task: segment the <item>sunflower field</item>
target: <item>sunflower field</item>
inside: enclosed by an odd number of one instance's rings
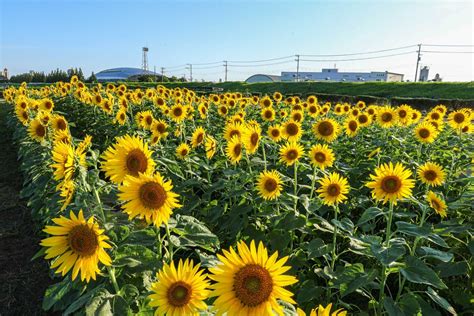
[[[261,96],[232,93],[201,95],[184,88],[170,89],[160,86],[143,90],[112,83],[87,86],[74,76],[69,82],[34,89],[25,85],[4,90],[24,180],[22,195],[40,228],[42,250],[33,259],[48,260],[55,283],[44,294],[43,309],[70,315],[424,315],[472,315],[473,309],[473,149],[474,111],[468,108],[448,109],[442,105],[422,111],[406,106],[320,103],[316,97],[283,96],[280,92]]]

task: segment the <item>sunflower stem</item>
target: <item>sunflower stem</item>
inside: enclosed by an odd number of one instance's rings
[[[378,315],[382,315],[382,308],[384,296],[384,292],[386,281],[388,276],[386,267],[384,264],[382,271],[381,280],[382,280],[379,291],[379,298],[378,302],[379,306],[378,305],[379,311]],[[387,224],[385,242],[387,247],[388,247],[390,239],[391,231],[391,227],[393,215],[393,202],[389,202],[389,209],[388,220]]]
[[[335,225],[334,224],[333,239],[332,255],[331,270],[334,271],[334,268],[336,260],[336,250],[337,232],[337,226]],[[335,204],[334,207],[334,211],[335,215],[334,216],[334,220],[337,222],[339,209],[337,204]]]
[[[313,196],[314,192],[316,179],[317,167],[315,166],[313,170],[313,176],[311,186],[311,190],[309,199],[311,200]]]
[[[98,207],[99,213],[99,215],[101,219],[103,224],[105,224],[106,220],[105,214],[103,209],[100,197],[98,193],[98,191],[94,184],[92,187],[92,191],[94,195]]]
[[[248,167],[249,167],[249,172],[252,173],[252,169],[249,158],[247,151],[245,154]]]
[[[117,282],[115,274],[115,269],[113,267],[107,266],[107,270],[110,277],[110,279],[116,293],[117,295],[120,291],[120,289]]]
[[[173,252],[173,245],[171,241],[171,236],[169,226],[168,224],[165,224],[167,238],[168,242],[169,254],[169,262],[171,263],[173,261],[173,257],[174,253]]]
[[[297,192],[297,174],[298,176],[297,170],[297,166],[298,162],[295,162],[294,165],[294,200],[295,198],[294,208],[295,214],[297,211],[297,205],[298,201]]]
[[[265,144],[262,140],[262,150],[263,154],[264,166],[264,171],[267,171],[267,162],[266,155]]]

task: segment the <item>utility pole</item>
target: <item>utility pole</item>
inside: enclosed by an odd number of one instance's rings
[[[166,68],[162,67],[161,68],[161,82],[164,82],[164,69]]]
[[[188,64],[188,67],[185,67],[190,70],[190,82],[194,81],[193,80],[192,73],[192,64]]]
[[[296,55],[296,58],[298,59],[295,60],[297,63],[296,80],[296,82],[299,82],[299,67],[300,59],[300,55]]]
[[[226,61],[224,61],[225,75],[225,82],[227,82],[228,65],[228,62]]]
[[[414,81],[415,82],[417,81],[417,77],[418,73],[419,63],[421,59],[421,45],[423,44],[418,44],[418,53],[417,58],[416,69]]]

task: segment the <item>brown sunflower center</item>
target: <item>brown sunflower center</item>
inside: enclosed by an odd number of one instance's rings
[[[324,121],[319,124],[317,129],[320,135],[321,134],[323,136],[329,136],[333,134],[334,130],[333,124],[332,123],[327,121]]]
[[[339,185],[334,183],[328,186],[326,191],[329,196],[336,197],[340,195],[341,189]]]
[[[153,120],[151,116],[147,116],[145,119],[145,120],[147,124],[147,125],[151,125],[153,121]]]
[[[434,181],[437,177],[437,173],[433,170],[426,170],[423,175],[424,175],[425,178],[429,181]]]
[[[277,129],[272,129],[271,133],[273,137],[278,137],[280,135],[280,131]]]
[[[293,160],[297,159],[298,155],[298,151],[294,149],[290,149],[287,153],[286,156],[288,159]]]
[[[166,192],[162,185],[158,183],[154,182],[148,182],[140,186],[139,192],[140,200],[144,206],[150,209],[157,209],[161,207],[165,204],[167,196]]]
[[[348,125],[349,129],[353,132],[355,132],[356,131],[358,126],[356,122],[354,121],[350,121]]]
[[[308,111],[312,114],[316,113],[317,112],[317,108],[314,106],[310,106],[308,109]]]
[[[192,287],[188,284],[184,282],[180,281],[177,281],[170,286],[167,291],[167,295],[168,301],[169,304],[176,307],[180,307],[184,306],[189,303],[190,300],[192,295]]]
[[[268,110],[269,111],[265,111],[264,115],[266,119],[267,118],[268,119],[272,117],[272,112]]]
[[[302,120],[302,116],[301,113],[295,113],[293,114],[293,118],[295,121],[299,121],[298,122]]]
[[[465,118],[464,114],[462,113],[456,113],[453,118],[455,122],[459,124],[464,122]]]
[[[430,135],[430,131],[428,129],[424,128],[425,129],[420,129],[418,133],[421,138],[428,138]]]
[[[49,110],[52,108],[52,103],[50,101],[46,101],[45,104],[45,108]]]
[[[188,150],[185,148],[181,150],[180,155],[184,157],[185,156],[188,154]]]
[[[178,108],[174,108],[173,111],[174,116],[179,117],[183,114],[183,111],[181,107],[176,107]]]
[[[160,133],[164,133],[166,130],[166,128],[164,124],[162,123],[158,123],[160,124],[157,124],[156,130]]]
[[[203,133],[199,133],[196,138],[196,142],[199,143],[201,143],[202,142],[204,138],[204,134]]]
[[[57,125],[57,128],[60,130],[66,130],[67,126],[65,121],[63,120],[65,119],[60,118],[56,121]]]
[[[234,154],[235,156],[239,156],[241,153],[242,147],[241,149],[241,144],[239,143],[240,144],[236,144],[233,149]]]
[[[93,255],[96,251],[99,245],[98,237],[95,231],[86,224],[81,224],[73,227],[69,233],[68,238],[68,242],[71,249],[77,254],[81,256],[86,257]]]
[[[298,134],[299,130],[298,125],[294,123],[289,123],[286,127],[286,131],[289,136],[296,136]]]
[[[365,115],[361,115],[358,117],[358,121],[362,124],[367,123],[368,121],[368,117]]]
[[[45,128],[42,124],[38,124],[35,130],[36,135],[40,137],[44,137],[46,133],[46,129]]]
[[[404,110],[400,110],[399,109],[398,114],[400,118],[404,118],[406,117],[408,113]]]
[[[272,192],[276,190],[278,186],[278,184],[276,180],[272,178],[267,178],[264,184],[265,190],[268,192]]]
[[[386,112],[382,114],[381,118],[383,122],[390,122],[392,120],[393,116],[391,113]]]
[[[269,107],[271,105],[270,100],[266,99],[263,101],[264,108],[265,107]]]
[[[255,307],[267,301],[271,294],[273,289],[273,285],[272,278],[268,270],[257,264],[248,264],[240,269],[234,276],[234,287],[233,287],[236,297],[240,300],[243,305]]]
[[[126,158],[126,164],[127,170],[130,174],[134,176],[138,176],[139,172],[143,173],[147,170],[148,164],[148,160],[146,156],[141,149],[132,149],[128,154]]]
[[[326,161],[326,156],[325,154],[321,152],[317,152],[316,154],[315,152],[314,158],[317,162],[322,163]]]
[[[439,113],[435,112],[434,111],[431,115],[431,118],[435,120],[438,120],[440,117]]]
[[[259,134],[254,132],[254,134],[253,132],[250,138],[250,141],[253,146],[256,146],[258,144],[259,138]]]
[[[441,209],[441,205],[436,200],[432,199],[431,202],[432,205],[435,210],[439,211]]]
[[[387,176],[382,179],[381,186],[382,190],[387,193],[395,193],[399,191],[402,185],[401,181],[398,177],[394,176]]]
[[[28,113],[26,112],[22,112],[22,116],[24,120],[26,120],[30,117],[28,117]]]

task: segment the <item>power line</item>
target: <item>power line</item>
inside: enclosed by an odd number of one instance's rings
[[[473,54],[474,52],[474,51],[422,51],[420,52],[427,53],[447,53],[464,54]]]
[[[423,44],[421,45],[426,46],[443,47],[474,47],[474,45],[457,45],[441,44]]]
[[[192,67],[195,69],[207,69],[218,68],[222,67],[222,64],[220,64],[215,66],[199,67]],[[192,64],[195,65],[197,64]],[[221,63],[220,61],[219,63]]]
[[[294,62],[292,59],[291,61],[287,61],[272,63],[263,64],[249,65],[234,65],[230,64],[227,66],[232,67],[260,67],[272,65],[276,65],[283,64],[292,63]]]
[[[245,61],[227,61],[230,63],[255,63],[266,62],[270,61],[281,60],[285,59],[294,58],[294,55],[290,55],[290,56],[279,57],[275,58],[261,60]]]
[[[299,56],[308,57],[338,57],[345,56],[362,55],[373,54],[390,51],[398,50],[415,47],[418,45],[408,45],[410,46],[406,46],[400,47],[387,49],[374,51],[364,52],[353,53],[341,54],[330,54],[310,55],[301,55]]]
[[[310,59],[300,59],[300,61],[313,62],[332,62],[351,61],[366,60],[382,58],[397,56],[405,55],[410,54],[412,54],[416,51],[412,51],[408,52],[393,54],[379,56],[365,57],[358,58],[340,59],[322,59],[318,60]]]

